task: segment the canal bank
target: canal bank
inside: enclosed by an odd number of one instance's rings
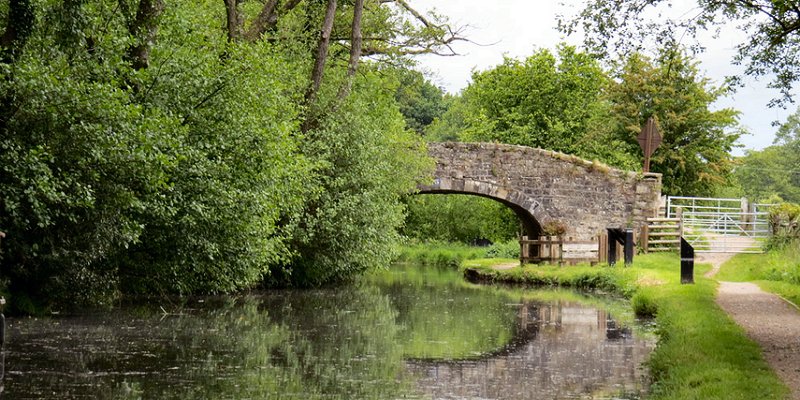
[[[465,277],[483,282],[510,283],[597,289],[616,292],[630,298],[633,309],[639,314],[652,314],[655,318],[659,338],[658,345],[648,361],[652,382],[650,399],[785,399],[790,392],[764,360],[760,347],[746,336],[745,332],[715,304],[718,283],[701,275],[712,267],[707,264],[698,265],[695,285],[680,285],[679,260],[676,255],[653,254],[638,257],[631,267],[596,267],[582,266],[572,267],[534,266],[498,270],[491,267],[495,262],[464,262]]]

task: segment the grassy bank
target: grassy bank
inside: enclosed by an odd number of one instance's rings
[[[679,281],[679,260],[677,255],[653,254],[637,257],[632,267],[544,267],[530,266],[499,271],[491,268],[488,263],[468,262],[467,271],[483,281],[527,283],[539,285],[602,289],[618,292],[630,298],[634,309],[640,315],[654,315],[658,325],[659,343],[649,362],[650,372],[653,378],[651,399],[784,399],[789,392],[763,360],[760,348],[745,336],[744,332],[715,304],[716,282],[702,277],[709,265],[699,265],[695,272],[697,283],[693,285],[681,285]]]
[[[515,241],[504,243],[499,243],[484,247],[471,246],[459,243],[434,242],[416,243],[411,243],[401,246],[399,254],[396,262],[403,263],[413,263],[427,265],[458,268],[467,260],[494,258],[503,257],[515,259],[518,258],[519,244]]]
[[[724,264],[715,278],[722,281],[744,282],[748,281],[757,283],[762,289],[779,295],[791,301],[795,304],[800,304],[800,241],[796,241],[780,249],[764,254],[738,254]]]

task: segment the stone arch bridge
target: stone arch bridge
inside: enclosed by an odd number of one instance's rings
[[[661,174],[623,171],[565,154],[522,146],[486,143],[429,143],[428,152],[437,161],[433,184],[419,186],[419,194],[462,194],[475,195],[493,199],[511,208],[520,219],[525,234],[532,237],[541,235],[544,227],[555,223],[566,228],[566,236],[579,240],[591,240],[607,228],[634,227],[636,238],[647,218],[656,216],[661,194]]]

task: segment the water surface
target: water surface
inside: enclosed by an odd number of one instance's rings
[[[125,305],[111,311],[33,319],[9,319],[4,357],[3,399],[393,399],[504,399],[635,398],[645,390],[642,366],[654,344],[652,336],[643,333],[621,301],[566,292],[537,291],[466,284],[455,271],[431,268],[397,267],[353,285],[329,289],[280,291],[225,297],[208,297]]]

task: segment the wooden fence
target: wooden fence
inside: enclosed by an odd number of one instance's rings
[[[647,218],[647,224],[643,227],[640,240],[640,244],[645,253],[663,251],[677,251],[680,246],[680,239],[683,234],[683,226],[681,218]]]

